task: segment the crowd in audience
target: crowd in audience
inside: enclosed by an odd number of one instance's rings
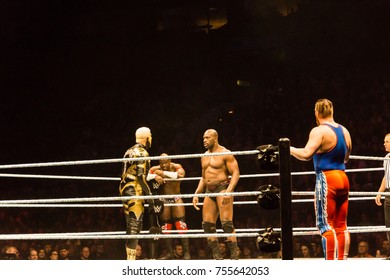
[[[344,124],[351,133],[353,144],[352,155],[384,157],[383,138],[390,130],[390,81],[386,41],[388,13],[373,3],[380,2],[388,6],[387,1],[347,1],[342,5],[336,0],[335,17],[331,5],[321,10],[319,1],[299,1],[307,4],[293,17],[278,16],[275,21],[257,17],[256,25],[249,32],[261,37],[252,41],[235,34],[233,40],[223,30],[214,37],[221,36],[224,40],[214,48],[212,43],[199,35],[159,36],[150,43],[149,37],[135,49],[133,38],[127,40],[129,45],[118,47],[118,41],[102,40],[96,49],[97,38],[89,41],[80,35],[81,52],[74,45],[63,52],[76,59],[59,67],[54,56],[67,61],[60,51],[46,57],[46,42],[42,44],[45,60],[35,59],[34,47],[31,54],[17,59],[23,61],[30,56],[50,69],[52,79],[41,78],[52,95],[53,88],[59,89],[44,102],[36,101],[32,89],[28,88],[29,102],[17,99],[17,108],[27,113],[6,118],[11,124],[5,131],[15,137],[4,137],[5,144],[17,146],[18,153],[6,153],[8,146],[2,145],[2,163],[7,164],[10,160],[23,162],[82,159],[120,158],[127,149],[134,144],[134,131],[142,125],[152,129],[153,144],[149,155],[203,153],[202,136],[207,128],[218,130],[220,144],[233,151],[252,150],[263,144],[276,144],[280,138],[288,137],[294,147],[304,146],[309,130],[315,125],[314,104],[320,98],[329,98],[335,106],[335,121]],[[0,207],[0,234],[114,232],[124,233],[126,227],[121,205],[113,207],[90,207],[87,203],[84,207]],[[38,174],[65,174],[115,177],[119,180],[79,180],[0,178],[2,200],[57,198],[116,197],[122,165],[118,164],[73,166],[33,169]],[[126,259],[125,240],[99,239],[71,239],[67,237],[52,239],[15,239],[0,237],[2,259],[49,260],[122,260]],[[236,229],[263,229],[267,227],[280,228],[280,210],[265,210],[254,204],[234,206],[234,224]],[[384,232],[366,232],[351,233],[350,258],[389,257],[389,243]],[[352,192],[377,192],[384,172],[369,169],[383,166],[381,161],[351,159],[346,169],[368,169],[363,172],[348,172]],[[384,225],[383,207],[377,207],[372,196],[366,199],[350,200],[348,222],[349,227]],[[295,258],[323,258],[321,236],[315,235],[293,237]],[[294,228],[315,228],[314,207],[312,202],[293,203],[292,219]],[[266,253],[258,251],[255,237],[239,237],[238,241],[242,258],[281,258],[280,252]],[[278,185],[278,177],[269,176],[256,178],[241,178],[235,192],[252,191],[265,184]],[[190,238],[191,259],[212,259],[205,238]],[[255,156],[237,156],[241,174],[269,173],[258,168]],[[314,175],[292,176],[292,191],[314,191]],[[200,177],[201,168],[199,159],[176,159],[186,169],[186,177]],[[186,209],[186,220],[189,229],[201,229],[202,214],[189,205]],[[312,162],[303,162],[291,159],[292,172],[313,171]],[[140,239],[137,251],[138,259],[149,259],[149,240]],[[181,192],[194,194],[198,181],[182,181]],[[34,142],[35,149],[23,149],[25,142],[34,140],[32,130],[44,135]],[[25,96],[24,82],[18,82],[16,71],[10,71],[12,85],[20,83],[21,96]],[[179,237],[174,240],[176,257],[181,258]],[[158,257],[163,257],[167,249],[158,240]],[[66,118],[56,112],[60,107],[66,107]],[[357,9],[366,3],[370,8],[369,13]],[[14,113],[12,108],[3,103],[2,109]],[[143,231],[148,231],[148,218],[146,214]],[[240,197],[234,200],[253,200],[257,197]],[[276,32],[267,26],[282,27]],[[53,118],[53,122],[43,123],[46,118]],[[15,124],[21,124],[20,129],[13,130]],[[114,56],[122,47],[121,56]],[[30,76],[42,76],[39,71]],[[226,245],[221,238],[221,250]]]
[[[285,79],[276,78],[273,85],[244,89],[245,98],[232,98],[232,102],[215,103],[212,109],[203,108],[207,104],[184,104],[182,109],[174,108],[181,116],[167,123],[156,124],[150,120],[154,137],[152,155],[167,152],[171,154],[203,153],[201,136],[206,128],[212,127],[217,129],[220,135],[220,143],[231,150],[251,150],[259,145],[269,143],[276,144],[279,138],[288,137],[295,146],[303,145],[308,131],[315,125],[313,111],[314,102],[319,98],[325,97],[331,99],[335,106],[335,120],[347,125],[352,135],[354,155],[384,156],[383,137],[389,131],[386,120],[390,119],[390,108],[388,100],[390,85],[386,80],[387,76],[360,69],[350,69],[342,75],[336,72],[321,76],[304,73],[286,75]],[[67,208],[58,207],[40,208],[20,207],[0,208],[1,234],[13,234],[118,231],[124,231],[125,227],[121,207],[87,207]],[[4,258],[12,258],[12,250],[17,251],[18,259],[125,259],[124,240],[61,240],[0,240]],[[73,197],[117,196],[117,182],[85,181],[58,181],[34,179],[3,179],[2,195],[5,199]],[[254,205],[235,205],[234,222],[236,229],[251,228],[280,227],[278,210],[266,210]],[[384,232],[351,233],[350,257],[388,257],[388,243]],[[375,206],[374,197],[364,200],[350,201],[348,223],[350,227],[384,225],[383,208]],[[383,175],[382,171],[350,172],[351,191],[376,191]],[[319,235],[294,237],[294,257],[322,257],[321,241]],[[293,203],[293,227],[315,227],[313,203]],[[242,237],[238,239],[242,258],[279,258],[280,254],[266,254],[257,250],[255,238]],[[278,177],[241,179],[236,189],[237,192],[255,190],[259,186],[267,183],[278,184]],[[191,254],[193,259],[211,258],[204,239],[190,238]],[[292,191],[313,191],[314,177],[310,175],[292,177]],[[255,157],[237,157],[242,174],[266,173],[256,166]],[[198,177],[200,170],[199,160],[193,159],[176,160],[185,167],[187,177]],[[201,229],[201,213],[196,211],[190,206],[185,209],[189,229]],[[347,169],[381,167],[381,161],[351,160]],[[299,162],[292,159],[292,171],[312,171],[311,162]],[[181,187],[183,193],[193,193],[198,181],[184,181]],[[140,240],[140,258],[148,258],[148,241]],[[118,176],[121,169],[119,165],[107,170]],[[155,116],[162,114],[168,108],[156,107]],[[254,215],[247,215],[246,207],[252,207]],[[163,245],[159,244],[159,255],[164,253]],[[240,197],[236,200],[250,200],[254,197]],[[116,156],[128,147],[119,147]],[[130,136],[127,144],[132,145],[133,140]],[[99,150],[94,150],[93,155],[99,156]],[[146,231],[148,223],[146,218],[144,224]],[[180,243],[179,237],[175,242]],[[93,166],[86,169],[93,170]]]

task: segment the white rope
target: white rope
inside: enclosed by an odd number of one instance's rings
[[[12,164],[4,165],[0,165],[0,169],[22,168],[41,167],[62,166],[81,165],[100,164],[113,163],[124,162],[129,161],[129,158],[116,158],[112,159],[85,160],[71,161],[50,162],[36,163]],[[259,153],[259,150],[249,150],[245,151],[235,151],[216,153],[204,153],[186,154],[178,155],[156,156],[133,158],[131,158],[131,161],[155,160],[166,159],[183,159],[204,157],[211,156],[237,155],[254,155]],[[381,161],[390,159],[390,158],[381,157],[365,156],[355,156],[351,155],[350,159],[376,160]]]
[[[163,230],[162,233],[165,234],[167,233],[174,234],[174,233],[178,234],[177,238],[182,237],[186,237],[185,235],[189,233],[204,233],[204,229],[187,229],[184,234],[182,230]],[[105,235],[126,234],[126,231],[113,231],[109,232],[84,232],[68,233],[66,234],[83,235],[98,235],[100,234]],[[243,228],[234,230],[238,233],[249,232],[253,232],[258,233],[266,230],[266,228]],[[363,230],[373,228],[373,226],[349,226],[348,229],[351,230]],[[315,227],[310,227],[306,228],[300,227],[295,227],[292,231],[315,231],[318,229]],[[150,232],[147,230],[143,230],[139,233],[143,234],[147,234]],[[281,232],[281,228],[272,228],[276,232]],[[381,229],[385,229],[385,226],[378,226],[375,228]],[[223,233],[223,229],[215,229],[219,233]]]
[[[378,232],[390,232],[390,228],[388,228],[381,226],[375,226],[373,227],[367,227],[359,229],[359,228],[354,229],[350,229],[348,226],[348,229],[350,233],[359,233]],[[317,230],[315,231],[296,232],[293,232],[293,236],[300,236],[315,235],[319,234],[319,231]]]
[[[120,181],[120,177],[109,177],[87,176],[76,176],[56,175],[34,174],[20,174],[4,173],[0,173],[0,177],[17,178],[24,178],[47,179],[58,179],[81,180],[91,180],[114,181]],[[279,176],[279,173],[265,173],[263,174],[250,174],[240,175],[240,178],[252,178],[271,177],[275,177]],[[383,167],[379,167],[377,168],[369,168],[351,169],[347,169],[346,172],[357,172],[380,171],[384,171]],[[187,178],[172,179],[166,178],[165,181],[190,181],[197,180],[197,181],[201,179],[201,177],[185,177]],[[292,176],[307,175],[312,175],[316,173],[313,171],[307,171],[303,172],[292,172],[291,174]]]
[[[144,200],[153,199],[159,199],[177,197],[181,198],[204,197],[232,196],[255,196],[261,193],[258,191],[250,191],[248,192],[219,193],[186,194],[164,195],[131,196],[127,196],[119,197],[121,196],[109,197],[101,197],[79,198],[68,198],[46,199],[35,199],[13,200],[0,200],[0,206],[4,205],[13,204],[28,204],[51,203],[67,203],[90,202],[117,201],[124,201],[132,199],[140,199]],[[380,193],[383,196],[390,196],[390,192],[350,192],[350,196],[356,195],[357,196],[375,196]],[[305,192],[292,192],[292,195],[307,195],[314,196],[314,192],[303,191]],[[243,204],[248,202],[242,202]]]
[[[0,173],[0,177],[17,178],[24,178],[45,179],[60,179],[81,180],[92,180],[113,181],[118,181],[121,179],[118,177],[106,177],[86,176],[75,176],[55,175],[50,175],[30,174],[14,174]]]
[[[113,163],[133,161],[155,160],[168,159],[179,159],[196,158],[212,156],[237,155],[251,155],[258,154],[260,150],[250,150],[246,151],[235,151],[215,153],[208,153],[186,154],[179,155],[157,156],[143,157],[133,158],[129,159],[129,158],[104,159],[96,160],[89,160],[67,161],[56,162],[34,163],[16,164],[0,165],[0,169],[20,168],[39,167],[63,166],[80,165],[98,164]]]
[[[364,160],[373,160],[377,161],[390,160],[390,158],[382,157],[366,156],[360,156],[350,155],[349,159]]]
[[[121,204],[54,204],[48,203],[50,204],[44,204],[20,203],[16,204],[12,203],[8,204],[4,204],[0,203],[0,208],[23,208],[21,207],[30,208],[41,208],[39,207],[46,208],[101,208],[108,208],[113,207],[111,208],[123,207],[123,205]],[[250,205],[257,204],[257,201],[234,201],[233,204],[236,205]],[[164,206],[191,206],[194,204],[190,203],[169,203],[165,204],[164,202]],[[201,202],[196,205],[200,206],[204,204]],[[145,204],[145,207],[148,207],[148,204]]]
[[[107,240],[110,239],[114,240],[125,239],[149,239],[172,238],[176,238],[179,236],[176,234],[146,234],[128,235],[124,234],[114,235],[85,235],[69,234],[63,233],[65,234],[0,234],[0,240],[38,240],[73,239],[103,239]],[[256,233],[213,233],[209,234],[204,233],[202,234],[185,234],[185,238],[199,238],[216,237],[218,238],[235,236],[238,237],[256,237],[260,234]]]
[[[246,196],[257,195],[261,193],[257,191],[253,191],[251,192],[245,192],[213,193],[191,194],[160,195],[133,196],[127,196],[119,197],[121,196],[109,197],[101,197],[79,198],[69,198],[47,199],[33,199],[27,200],[29,199],[19,200],[0,200],[0,204],[6,204],[29,203],[56,203],[75,202],[73,203],[80,202],[87,202],[110,201],[125,201],[133,199],[142,200],[170,198],[174,197],[187,198],[196,196],[201,197],[206,197],[229,196]]]
[[[26,234],[0,234],[0,240],[33,240],[74,239],[106,239],[104,240],[113,239],[149,239],[172,238],[196,238],[219,237],[217,238],[234,236],[239,237],[258,237],[261,231],[265,230],[265,228],[260,228],[258,229],[237,229],[235,233],[224,233],[220,230],[216,233],[189,233],[190,230],[184,234],[171,233],[153,234],[148,233],[148,231],[142,231],[141,234],[133,235],[127,235],[124,231],[108,232],[102,232],[58,233],[48,233]],[[354,227],[348,227],[350,233],[384,232],[389,232],[390,228],[386,228],[385,226],[358,226]],[[312,228],[293,228],[293,234],[295,236],[316,235],[320,233],[316,228],[310,227]],[[203,232],[203,229],[196,229],[191,232]],[[274,232],[280,232],[281,228],[274,228]],[[302,231],[295,231],[297,230],[304,230]]]
[[[375,200],[375,197],[349,197],[349,200],[352,201],[356,201],[371,200]],[[293,198],[292,203],[298,203],[309,202],[313,202],[314,196],[313,198],[305,199],[294,199]],[[384,199],[383,197],[380,199]]]
[[[64,204],[51,204],[53,203],[45,204],[19,203],[18,204],[14,203],[6,204],[0,203],[0,208],[58,208],[111,208],[116,208],[124,206],[121,204]],[[256,205],[259,203],[256,201],[234,201],[233,204],[236,205]],[[169,206],[173,207],[182,206],[192,206],[192,203],[167,203],[163,205],[167,207]],[[375,200],[375,197],[350,197],[349,200],[354,201]],[[291,203],[303,203],[307,202],[312,203],[314,198],[309,198],[307,199],[293,199]],[[197,206],[201,206],[204,204],[200,202]],[[145,207],[148,207],[148,204],[145,204]],[[381,199],[385,199],[382,196]]]
[[[349,192],[349,195],[352,196],[377,196],[375,195],[380,194],[383,196],[389,196],[390,194],[390,192],[378,192],[374,191],[376,192]],[[294,191],[293,190],[292,195],[301,196],[314,196],[314,192],[312,191]]]

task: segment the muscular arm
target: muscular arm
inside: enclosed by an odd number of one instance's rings
[[[349,131],[345,128],[343,126],[343,131],[347,147],[347,154],[346,154],[344,162],[347,163],[349,161],[349,157],[351,153],[352,149],[352,142],[351,137]]]
[[[184,178],[185,176],[185,171],[181,164],[178,164],[176,163],[172,165],[174,166],[176,173],[177,171],[177,178]]]
[[[195,194],[204,193],[205,191],[205,185],[203,177],[202,177],[199,182],[198,185],[197,190],[196,188]],[[199,197],[195,196],[193,198],[193,205],[196,210],[200,210],[200,209],[197,205],[199,201]]]
[[[162,176],[159,176],[158,173],[159,171],[162,172],[160,166],[155,166],[151,167],[148,174],[146,178],[147,181],[152,181],[153,179],[156,180],[159,185],[161,185],[165,183],[165,182]]]
[[[226,191],[227,192],[233,192],[239,180],[240,174],[239,167],[237,162],[234,156],[227,156],[226,159],[226,166],[228,171],[231,175],[231,177],[229,185]]]
[[[304,148],[300,148],[290,147],[290,151],[291,155],[298,159],[303,161],[307,161],[311,159],[316,152],[320,149],[322,142],[322,138],[323,138],[322,134],[321,129],[320,127],[315,127],[310,132],[308,141],[305,147]]]
[[[151,168],[149,174],[154,174],[159,176],[163,178],[169,178],[174,179],[183,178],[185,175],[185,171],[183,167],[179,164],[175,164],[177,163],[173,164],[174,170],[175,171],[166,171],[162,170],[160,166],[155,166]]]

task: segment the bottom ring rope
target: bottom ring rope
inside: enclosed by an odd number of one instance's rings
[[[126,239],[148,239],[181,238],[199,238],[216,237],[218,238],[234,236],[239,237],[259,237],[259,232],[266,229],[236,229],[237,233],[196,233],[174,234],[170,233],[154,234],[146,234],[128,235],[123,232],[107,232],[101,233],[97,232],[71,233],[48,233],[26,234],[0,234],[0,240],[37,240],[76,239],[84,240],[87,239],[109,239],[113,240]],[[349,233],[356,233],[379,232],[390,232],[390,228],[386,228],[385,226],[369,226],[363,227],[349,227]],[[299,231],[293,232],[293,236],[315,235],[319,234],[318,230],[312,230],[316,228],[304,228],[305,231]],[[281,228],[274,228],[275,232],[280,232]],[[242,231],[257,231],[255,232],[245,232],[239,233]],[[299,228],[294,228],[295,230]]]
[[[113,207],[123,207],[123,204],[105,204],[101,203],[95,204],[88,203],[84,204],[60,204],[54,203],[40,204],[20,203],[16,204],[12,203],[8,204],[4,204],[0,203],[0,208],[17,208],[21,207],[26,208],[48,208],[53,207],[68,208],[72,207],[77,208],[87,208],[85,207],[96,208],[101,207],[103,208],[108,207],[106,208]],[[375,196],[369,197],[349,197],[350,202],[351,201],[375,200]],[[259,203],[256,201],[234,201],[233,204],[236,205],[254,205]],[[192,206],[192,203],[164,203],[164,206]],[[313,198],[309,198],[307,199],[293,199],[291,203],[313,202]],[[201,201],[198,206],[204,205]],[[143,206],[148,207],[148,203]],[[381,200],[384,200],[384,197],[381,197]]]

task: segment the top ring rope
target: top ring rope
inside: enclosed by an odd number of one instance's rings
[[[0,169],[22,168],[41,167],[62,166],[85,165],[96,164],[113,163],[124,162],[129,161],[129,158],[118,158],[114,159],[87,160],[71,161],[52,162],[38,163],[12,164],[4,165],[0,165]],[[133,158],[130,159],[133,161],[151,160],[170,159],[178,159],[195,158],[211,156],[237,155],[254,155],[259,153],[259,150],[249,150],[245,151],[235,151],[216,153],[206,153],[186,154],[178,155],[156,156]],[[381,157],[363,156],[355,156],[351,155],[350,159],[378,160],[390,160],[390,158]]]
[[[251,155],[258,154],[260,150],[250,150],[246,151],[235,151],[231,152],[211,153],[207,153],[187,154],[179,155],[157,156],[146,157],[130,158],[132,159],[126,158],[107,159],[93,160],[66,161],[56,162],[34,163],[16,164],[0,165],[0,169],[22,168],[39,167],[62,166],[82,165],[95,164],[111,163],[126,162],[130,160],[133,161],[154,160],[167,159],[178,159],[195,158],[211,156],[237,155]]]
[[[31,174],[18,174],[0,173],[0,177],[19,178],[28,178],[51,179],[58,179],[81,180],[94,180],[99,181],[97,180],[108,181],[118,181],[121,179],[118,177],[108,177],[86,176],[77,176],[55,175]],[[275,177],[279,176],[279,173],[265,173],[263,174],[252,174],[240,175],[240,178],[249,178],[270,177]],[[377,168],[371,168],[351,169],[347,169],[346,172],[356,172],[379,171],[383,171],[384,169],[382,166]],[[185,181],[200,180],[202,177],[188,177],[184,178],[172,179],[167,178],[164,180],[169,181]],[[291,176],[306,175],[311,175],[316,173],[313,171],[304,171],[302,172],[291,172]]]

